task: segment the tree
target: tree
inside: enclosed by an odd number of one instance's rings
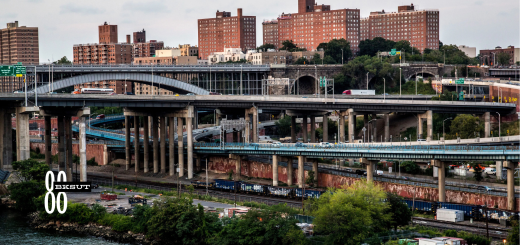
[[[359,56],[365,56],[363,55],[373,56],[377,55],[377,52],[389,51],[395,46],[395,42],[390,40],[387,40],[381,37],[376,37],[371,40],[369,39],[361,41],[359,45]]]
[[[277,128],[278,135],[283,136],[287,136],[291,135],[291,116],[285,116],[279,120],[275,122],[275,125]],[[295,130],[297,134],[299,132],[301,127],[300,128],[299,124],[296,124],[296,128]]]
[[[302,57],[298,58],[294,63],[295,64],[301,64],[299,65],[304,64],[310,64],[310,63],[306,58]]]
[[[366,87],[366,73],[368,72],[372,80],[372,84],[379,85],[383,85],[383,78],[386,78],[388,84],[391,79],[387,74],[392,74],[395,70],[390,63],[385,62],[381,62],[377,57],[371,57],[366,55],[364,56],[359,56],[349,62],[344,66],[342,71],[345,77],[350,77],[350,83],[345,86],[351,88],[361,88]],[[347,79],[344,80],[348,81]]]
[[[287,50],[288,52],[305,51],[307,50],[304,48],[298,48],[296,44],[294,44],[292,40],[286,40],[282,42],[282,47],[278,49],[281,50]]]
[[[419,174],[421,170],[419,166],[412,161],[404,161],[400,163],[400,167],[403,172],[411,174]]]
[[[325,244],[360,244],[367,238],[374,234],[385,230],[391,220],[391,215],[388,211],[389,204],[383,201],[386,197],[384,190],[380,187],[365,181],[358,181],[350,186],[344,186],[345,189],[332,189],[326,192],[318,199],[314,200],[315,204],[311,206],[311,211],[314,218],[315,232],[322,234],[327,236]]]
[[[510,64],[510,60],[511,58],[510,54],[503,52],[499,53],[496,56],[498,63],[498,64],[503,65],[508,65]]]
[[[313,56],[312,61],[313,64],[321,64],[322,62],[322,60],[319,53],[315,53]]]
[[[330,58],[326,61],[332,62],[333,61],[335,62],[326,64],[334,64],[338,63],[341,64],[342,62],[342,53],[343,55],[343,60],[347,60],[352,56],[352,52],[350,48],[350,43],[346,40],[342,38],[343,39],[333,39],[327,43],[321,43],[317,48],[319,49],[317,50],[322,49],[324,50],[324,57],[326,58],[328,56],[332,58],[332,60]],[[324,64],[326,60],[324,59]]]
[[[68,59],[66,56],[63,56],[62,58],[52,63],[54,64],[61,65],[71,64],[73,63],[69,60]]]
[[[392,193],[388,193],[387,196],[387,202],[388,202],[390,206],[389,210],[392,215],[392,219],[390,223],[397,232],[397,226],[404,226],[408,225],[410,221],[412,216],[412,212],[411,212],[409,207],[408,206],[404,201],[402,197],[397,195],[397,194]]]
[[[324,57],[323,62],[325,64],[334,64],[338,63],[330,56],[328,55]]]
[[[511,221],[512,227],[509,232],[507,238],[507,244],[509,245],[520,244],[519,231],[519,220],[518,216],[516,217],[512,217],[512,219]]]
[[[463,139],[467,139],[473,137],[479,136],[480,135],[484,135],[484,126],[481,122],[479,118],[471,115],[465,114],[461,114],[454,118],[451,123],[450,128],[450,133],[451,131],[450,137],[453,138],[459,137]]]
[[[308,176],[305,182],[305,184],[309,185],[310,187],[314,187],[316,181],[315,180],[315,172],[311,170],[308,172]]]
[[[19,171],[20,177],[21,175],[24,179],[21,181],[28,181],[32,180],[39,181],[44,181],[46,173],[50,170],[49,166],[44,163],[42,163],[32,159],[27,159],[29,160],[17,161],[13,162],[12,166],[15,171]]]
[[[273,44],[267,43],[262,45],[258,47],[257,46],[257,51],[267,51],[269,49],[276,49],[276,46]]]
[[[16,202],[15,208],[21,211],[28,212],[36,210],[36,206],[34,202],[34,199],[44,194],[45,193],[45,189],[43,181],[30,180],[25,182],[11,184],[8,188],[10,193],[10,198]]]

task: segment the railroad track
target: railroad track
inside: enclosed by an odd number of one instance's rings
[[[451,222],[442,221],[415,217],[411,220],[413,220],[413,224],[431,227],[433,227],[444,230],[451,230],[449,229],[457,230],[461,230],[480,235],[487,236],[487,233],[485,225],[483,226],[464,224],[459,224]],[[507,238],[508,233],[510,229],[494,227],[489,227],[489,237],[497,239],[503,239]]]
[[[237,193],[212,189],[209,189],[207,194],[213,197],[231,200],[235,200],[238,202],[243,202],[245,201],[262,203],[268,205],[275,205],[284,203],[293,208],[301,208],[302,204],[301,199],[300,201],[287,199],[283,198],[269,197],[251,194],[241,193]],[[135,186],[139,188],[151,189],[165,191],[177,191],[177,183],[159,183],[141,180],[132,180],[120,178],[114,179],[114,185],[126,185]],[[109,186],[113,183],[110,177],[88,175],[88,179],[93,183],[103,186]],[[194,194],[202,195],[206,195],[206,190],[204,189],[195,189]],[[181,184],[181,193],[189,193],[186,188],[187,184]]]

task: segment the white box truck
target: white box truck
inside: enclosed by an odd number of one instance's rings
[[[446,244],[451,245],[461,245],[460,242],[460,240],[453,240],[448,238],[436,237],[437,238],[432,238],[432,240],[442,241]]]
[[[453,222],[460,222],[464,221],[464,212],[459,210],[443,209],[442,207],[441,209],[437,209],[437,215],[436,213],[437,219],[437,220]]]
[[[444,245],[444,242],[436,240],[430,239],[420,239],[418,245]]]
[[[375,90],[346,90],[342,93],[345,95],[375,95]]]

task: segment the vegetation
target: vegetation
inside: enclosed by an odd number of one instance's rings
[[[53,62],[53,64],[58,65],[64,65],[71,64],[73,63],[69,60],[68,59],[66,56],[63,56],[62,58],[58,60]]]
[[[387,195],[387,199],[386,199],[389,205],[389,210],[392,215],[392,220],[391,218],[390,224],[394,229],[396,232],[398,226],[404,226],[408,225],[409,221],[411,220],[412,214],[411,210],[409,209],[407,204],[404,201],[404,199],[396,194],[392,193],[388,193]]]
[[[498,62],[498,64],[499,64],[503,66],[509,66],[511,57],[511,55],[507,53],[503,52],[496,54],[496,58]]]
[[[292,135],[291,134],[291,116],[286,116],[275,122],[275,124],[277,128],[277,132],[280,137],[284,137]],[[296,124],[296,133],[300,132],[301,128],[300,124]]]
[[[32,159],[21,161],[15,161],[12,165],[14,170],[17,171],[20,178],[20,183],[11,184],[8,188],[11,194],[10,198],[16,202],[15,208],[21,211],[28,212],[36,210],[34,199],[39,196],[45,193],[44,181],[45,175],[50,169],[45,163],[41,163]]]
[[[317,184],[315,178],[315,172],[311,170],[309,171],[308,172],[308,176],[305,181],[305,185],[306,184],[311,187],[313,187]]]
[[[95,157],[93,157],[89,160],[87,160],[87,165],[90,166],[98,166],[98,164],[95,159]]]
[[[455,139],[458,137],[465,139],[477,137],[484,134],[484,126],[481,122],[480,118],[467,114],[460,114],[453,119],[450,126],[450,134],[446,137],[450,139]]]
[[[304,48],[298,48],[296,44],[294,44],[292,40],[286,40],[282,42],[282,47],[278,50],[287,50],[289,52],[306,51],[308,51]]]
[[[366,89],[367,73],[369,74],[369,87],[382,91],[384,82],[383,78],[385,79],[387,88],[395,85],[392,78],[395,72],[390,63],[382,62],[376,57],[371,57],[366,55],[364,56],[359,56],[349,62],[345,65],[343,67],[342,73],[338,74],[334,79],[335,83],[335,93],[341,93],[347,89]]]
[[[432,86],[431,80],[430,79],[428,83],[424,83],[422,79],[417,80],[419,81],[415,81],[411,80],[405,83],[401,86],[401,93],[404,94],[409,94],[416,95],[414,94],[428,95],[432,95],[436,94],[436,93]],[[398,94],[400,90],[399,86],[397,86],[386,90],[387,92],[392,93]]]
[[[235,61],[229,60],[225,62],[220,62],[223,63],[248,63],[249,61],[245,59],[241,59],[237,61]]]
[[[257,51],[267,51],[269,49],[276,49],[276,46],[273,44],[267,43],[262,45],[258,47],[257,46]]]
[[[318,50],[323,48],[324,52],[324,56],[323,63],[326,64],[342,64],[342,59],[346,63],[352,56],[352,52],[350,48],[350,44],[346,39],[340,38],[342,39],[333,39],[327,43],[320,43],[317,48]],[[321,63],[320,61],[316,63]]]

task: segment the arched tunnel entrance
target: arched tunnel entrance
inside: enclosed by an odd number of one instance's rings
[[[316,84],[316,80],[314,77],[310,76],[303,76],[296,80],[296,92],[299,94],[312,94],[316,93],[315,90]]]
[[[410,80],[416,80],[416,78],[423,78],[423,80],[426,80],[430,78],[433,80],[435,79],[435,75],[431,74],[433,73],[425,72],[418,72],[413,74],[407,79]]]

